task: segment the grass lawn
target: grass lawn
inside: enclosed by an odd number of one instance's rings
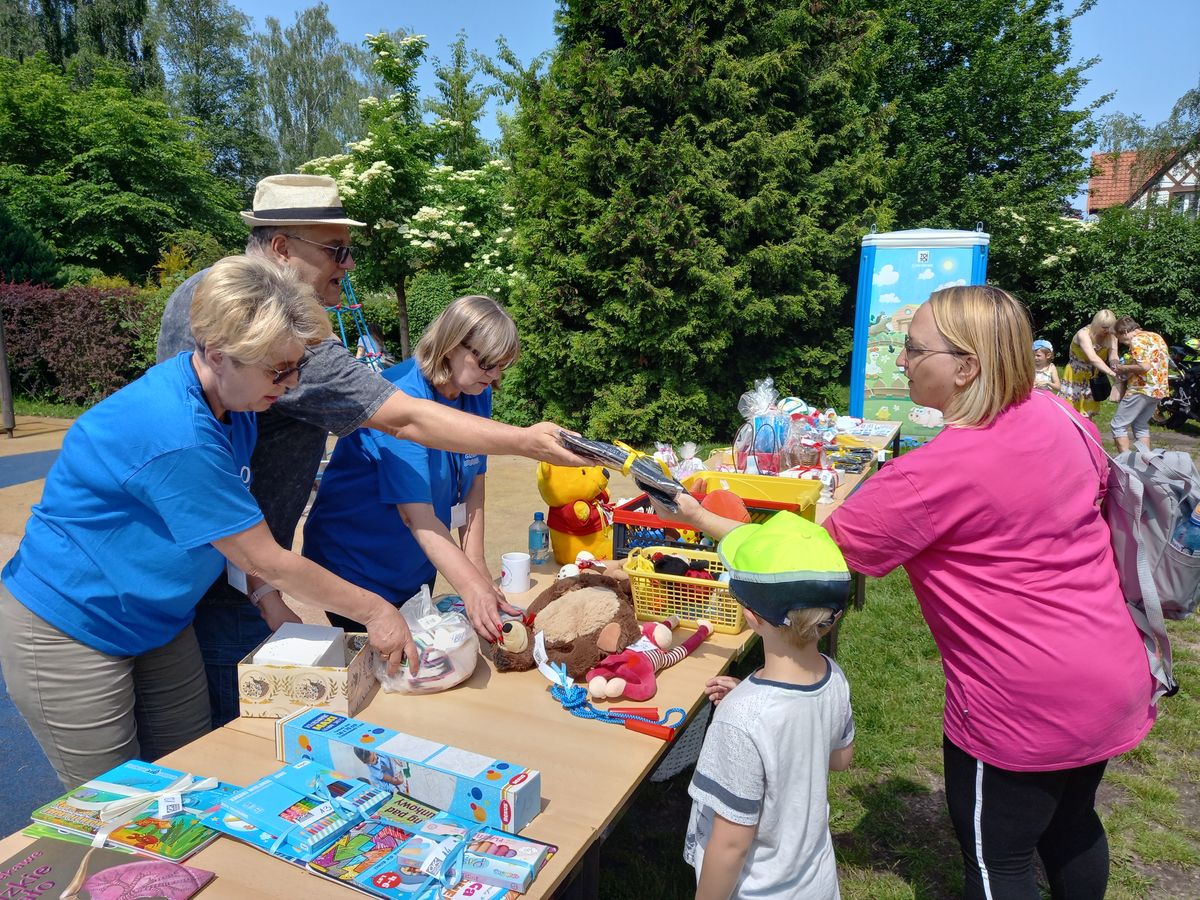
[[[961,895],[962,865],[944,803],[941,772],[941,715],[944,684],[939,657],[903,570],[868,583],[865,609],[849,612],[842,628],[838,658],[851,683],[857,728],[855,763],[849,771],[831,774],[831,821],[844,900],[889,900],[893,898],[953,898]],[[1161,702],[1158,722],[1144,743],[1111,764],[1100,792],[1099,806],[1109,834],[1112,868],[1108,898],[1200,898],[1200,768],[1200,622],[1170,622],[1180,694]],[[687,793],[690,769],[665,783],[645,785],[603,846],[600,895],[607,900],[691,898],[694,894],[694,874],[681,860],[690,802]],[[1106,403],[1096,420],[1111,449],[1108,426],[1114,406]]]

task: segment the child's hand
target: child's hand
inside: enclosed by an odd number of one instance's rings
[[[714,705],[720,703],[729,692],[740,683],[740,679],[730,676],[716,676],[707,681],[705,687],[705,692],[709,699]]]

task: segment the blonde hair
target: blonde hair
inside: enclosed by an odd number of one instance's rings
[[[452,377],[449,355],[456,347],[466,344],[475,350],[482,359],[508,365],[516,361],[520,351],[519,338],[515,324],[507,312],[492,298],[480,295],[457,297],[430,324],[419,339],[414,355],[425,377],[437,388],[448,384]]]
[[[1115,329],[1116,317],[1114,313],[1111,309],[1102,309],[1093,316],[1091,323],[1091,328],[1096,329]]]
[[[1030,397],[1034,382],[1034,364],[1029,348],[1033,340],[1030,318],[1024,305],[1011,294],[995,286],[957,286],[934,292],[928,300],[937,328],[953,348],[976,357],[979,365],[979,376],[953,396],[942,415],[948,424],[964,427],[981,427],[990,424],[1006,407]]]
[[[802,648],[819,640],[832,630],[837,620],[835,611],[829,608],[813,607],[795,609],[787,612],[788,624],[777,627],[780,634],[786,642],[797,648]]]
[[[195,291],[190,311],[190,320],[193,337],[198,347],[219,349],[237,361],[246,364],[262,363],[281,342],[295,340],[307,345],[329,337],[332,329],[312,287],[302,282],[293,270],[257,256],[230,256],[217,261],[200,282]]]

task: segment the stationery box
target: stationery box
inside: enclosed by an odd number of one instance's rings
[[[366,705],[377,682],[374,673],[376,654],[369,646],[366,634],[345,634],[344,638],[346,666],[305,666],[278,664],[254,664],[253,659],[266,643],[261,644],[238,664],[238,682],[241,716],[279,718],[308,707],[317,706],[345,715],[352,715]]]
[[[512,833],[520,832],[541,810],[539,771],[343,716],[324,709],[305,709],[283,718],[276,725],[277,758],[287,763],[307,758],[351,776],[368,778],[372,783],[398,791],[471,822]]]

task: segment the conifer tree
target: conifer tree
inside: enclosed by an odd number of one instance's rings
[[[888,213],[882,203],[885,164],[873,66],[865,41],[874,20],[843,0],[803,4],[774,0],[568,0],[558,13],[559,46],[548,73],[524,99],[512,141],[519,252],[528,281],[513,296],[525,354],[513,385],[546,414],[598,436],[631,440],[730,437],[737,399],[758,378],[772,376],[783,389],[815,400],[838,379],[849,357],[849,271],[862,233]]]

